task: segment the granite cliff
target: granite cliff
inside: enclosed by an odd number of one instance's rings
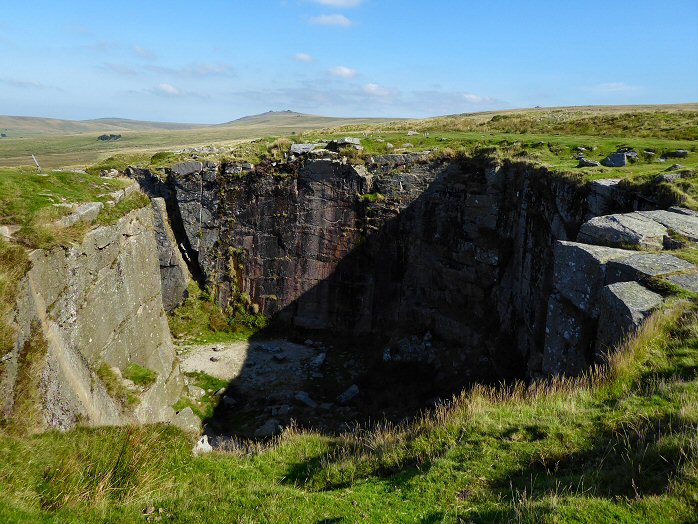
[[[91,425],[108,425],[140,422],[179,421],[172,407],[182,393],[183,383],[163,307],[158,246],[151,208],[147,207],[130,212],[115,224],[91,229],[80,244],[48,250],[34,250],[30,255],[31,268],[20,283],[15,318],[17,337],[14,350],[4,357],[0,384],[3,414],[8,417],[28,417],[34,429],[68,429],[79,423]],[[135,367],[150,377],[147,384],[136,384],[122,376]],[[161,222],[158,232],[165,234]]]
[[[311,337],[339,341],[368,361],[423,363],[434,369],[434,376],[463,385],[473,380],[495,381],[504,378],[529,378],[551,374],[577,374],[602,359],[604,350],[618,342],[661,302],[661,297],[638,284],[631,290],[605,287],[642,278],[630,271],[610,282],[606,277],[606,263],[611,260],[621,263],[636,252],[611,248],[603,237],[578,237],[581,228],[597,216],[658,208],[660,203],[620,188],[615,180],[585,183],[519,162],[496,163],[486,158],[434,159],[425,154],[391,155],[369,158],[364,165],[352,165],[328,153],[324,157],[294,156],[286,162],[260,164],[188,162],[175,165],[159,177],[135,168],[128,171],[151,196],[166,198],[179,243],[195,274],[212,289],[222,308],[244,307],[272,318],[270,329],[301,339]],[[610,327],[602,308],[627,307],[625,291],[639,300]],[[575,278],[592,290],[585,295],[574,290]],[[571,249],[578,249],[580,265],[568,264]],[[690,264],[664,272],[692,271]]]

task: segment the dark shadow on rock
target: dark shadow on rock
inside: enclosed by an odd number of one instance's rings
[[[205,278],[185,230],[180,208],[175,197],[171,177],[163,179],[155,175],[148,169],[129,167],[124,174],[138,183],[142,191],[150,198],[163,198],[165,202],[169,223],[190,274],[195,281],[201,286],[205,286]]]
[[[222,306],[236,288],[249,294],[272,317],[269,326],[253,337],[250,351],[277,351],[269,341],[279,337],[301,344],[311,338],[315,354],[325,353],[325,362],[313,368],[310,357],[296,368],[293,389],[275,378],[274,371],[294,359],[287,348],[262,368],[249,358],[224,395],[247,398],[245,403],[220,404],[206,425],[210,433],[250,436],[267,420],[278,420],[283,426],[293,419],[297,424],[331,433],[344,430],[354,421],[404,421],[475,382],[492,384],[526,377],[542,346],[551,280],[553,240],[575,232],[585,212],[571,182],[547,180],[536,171],[513,166],[491,175],[487,161],[428,165],[420,176],[399,171],[373,176],[370,195],[381,195],[385,202],[365,198],[367,181],[350,166],[326,165],[327,172],[301,172],[296,180],[251,176],[229,182],[221,203],[223,213],[235,216],[221,232],[217,271],[228,276]],[[354,384],[360,393],[343,403],[337,399]],[[297,392],[304,391],[313,402],[298,401]],[[563,199],[570,201],[566,215],[559,212]],[[279,297],[296,297],[284,303]]]

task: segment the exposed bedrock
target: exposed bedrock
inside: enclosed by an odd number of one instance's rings
[[[172,407],[181,394],[183,383],[163,308],[158,251],[151,208],[144,208],[131,212],[113,225],[99,227],[88,232],[81,243],[67,248],[33,251],[30,256],[31,268],[21,282],[15,318],[18,335],[14,351],[4,357],[0,373],[0,386],[3,414],[7,416],[36,417],[36,428],[68,429],[78,423],[96,425],[167,421],[176,417]],[[149,384],[137,385],[122,376],[134,365],[149,372],[152,378]]]
[[[607,280],[606,264],[637,253],[608,246],[627,246],[662,249],[672,229],[692,239],[694,216],[682,210],[649,211],[659,206],[619,187],[615,181],[598,181],[587,184],[522,163],[495,165],[486,160],[431,161],[423,154],[376,156],[365,166],[353,166],[338,160],[299,160],[255,171],[239,165],[186,162],[170,168],[166,181],[154,183],[149,193],[167,198],[171,221],[179,244],[223,307],[241,303],[272,318],[272,328],[296,335],[328,338],[391,362],[424,362],[463,382],[558,373],[577,374],[601,358],[604,350],[631,331],[658,303],[655,296],[626,285],[604,287],[644,279],[643,261],[613,267],[614,280]],[[612,311],[621,321],[600,325],[601,311]],[[664,274],[693,270],[681,262],[662,260],[674,268]],[[143,173],[138,180],[145,188]]]

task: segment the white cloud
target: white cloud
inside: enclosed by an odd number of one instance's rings
[[[321,15],[309,18],[309,23],[317,25],[338,26],[347,27],[352,25],[352,21],[345,16],[341,14],[334,14],[330,15]]]
[[[153,60],[157,57],[153,52],[147,49],[141,47],[135,44],[132,49],[135,55],[143,59],[148,60]]]
[[[168,83],[160,83],[154,88],[152,92],[156,94],[167,96],[181,96],[185,94],[174,86]]]
[[[312,55],[305,53],[298,53],[294,56],[294,60],[295,60],[299,62],[311,62],[315,59]]]
[[[44,84],[40,82],[33,80],[24,80],[12,78],[0,78],[0,83],[13,87],[17,88],[26,89],[45,90],[52,89],[58,89],[58,88]]]
[[[234,76],[235,72],[231,65],[223,63],[214,63],[197,62],[178,67],[148,66],[147,69],[153,72],[187,78],[194,77],[225,76]]]
[[[133,68],[129,66],[120,64],[112,63],[103,63],[100,67],[118,75],[123,76],[137,76],[137,71]]]
[[[488,104],[493,102],[493,99],[490,97],[486,97],[469,93],[464,93],[460,96],[467,102],[475,105]]]
[[[330,75],[343,78],[354,78],[357,74],[357,70],[344,66],[336,66],[336,67],[329,69],[328,72]]]
[[[360,6],[363,0],[314,0],[316,3],[327,6],[342,8],[352,8]]]
[[[626,84],[622,82],[611,82],[607,83],[602,83],[592,87],[592,90],[603,93],[617,93],[637,91],[641,87]]]
[[[367,83],[362,88],[363,92],[369,95],[380,97],[386,97],[391,95],[394,93],[389,89],[374,83]]]

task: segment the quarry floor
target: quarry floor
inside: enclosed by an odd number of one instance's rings
[[[432,371],[422,366],[398,367],[385,364],[379,359],[361,359],[361,348],[351,344],[338,347],[315,341],[300,343],[279,338],[272,339],[187,346],[181,353],[181,368],[184,373],[200,372],[230,382],[225,391],[218,394],[219,401],[213,417],[204,421],[205,431],[210,435],[254,437],[269,437],[291,423],[328,433],[344,431],[357,423],[385,419],[395,422],[410,419],[422,409],[434,405],[442,393],[433,389],[434,380],[424,380]]]

